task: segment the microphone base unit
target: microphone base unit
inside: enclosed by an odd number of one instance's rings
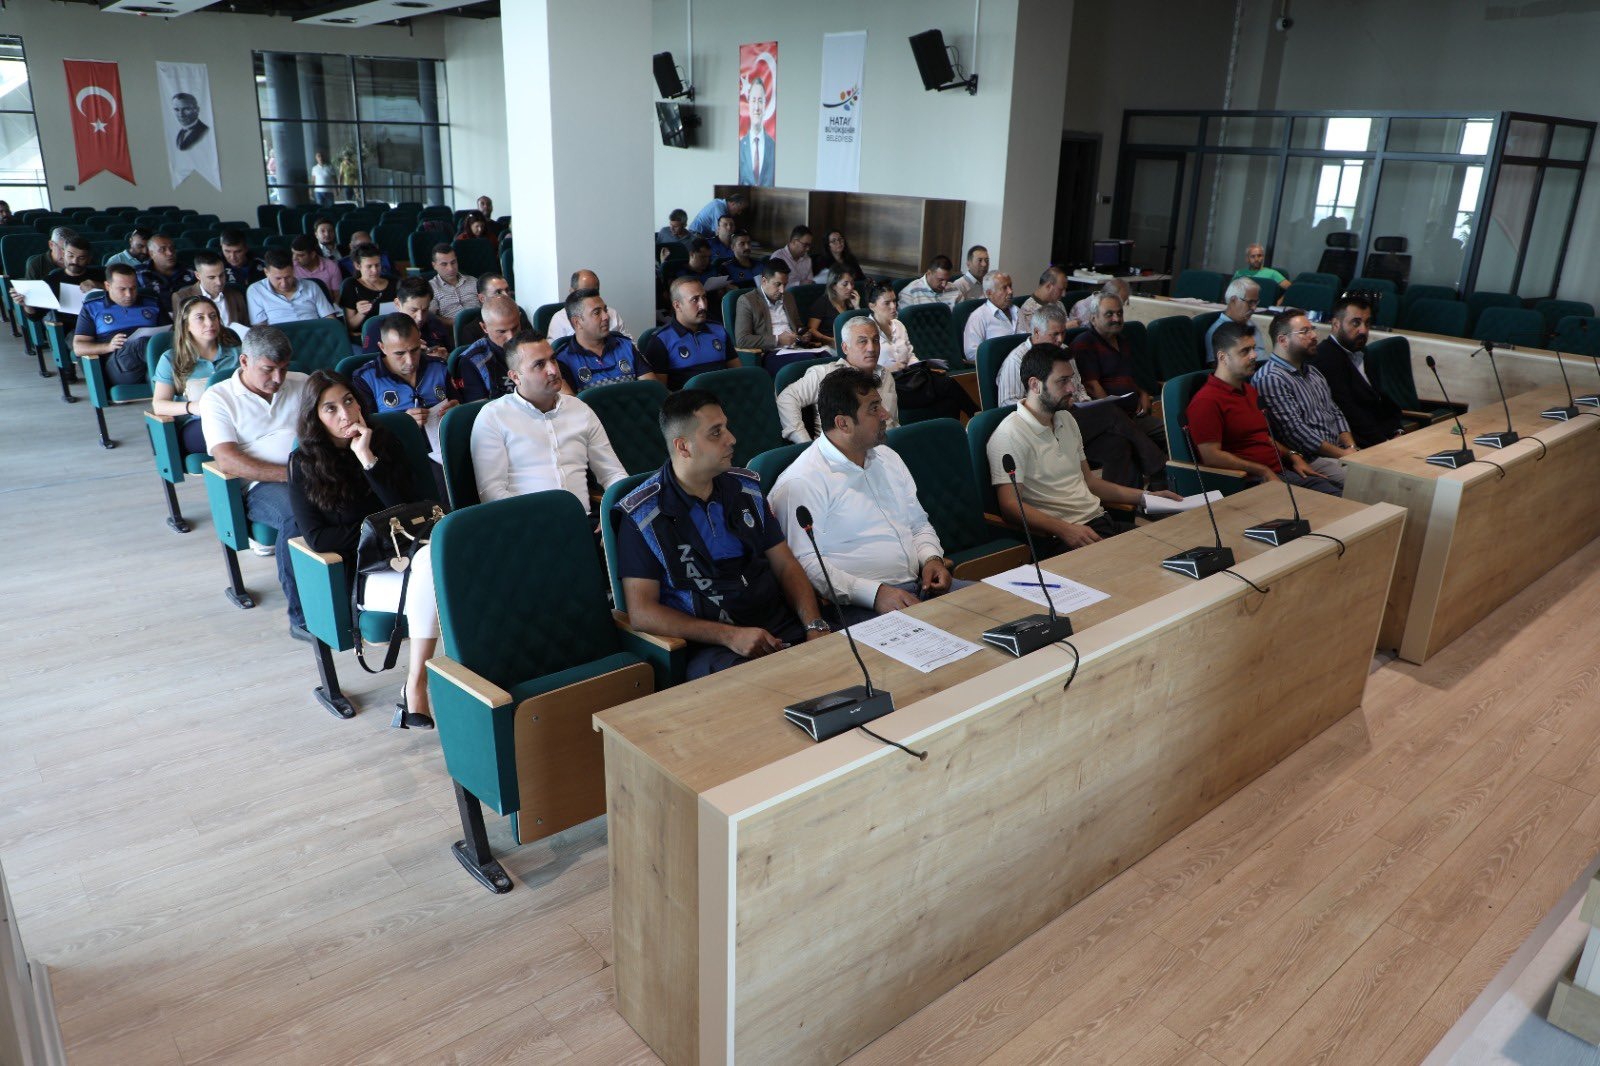
[[[1573,405],[1552,407],[1541,412],[1541,417],[1549,420],[1566,421],[1576,418],[1580,413],[1575,399]]]
[[[1520,439],[1519,435],[1515,430],[1509,430],[1482,434],[1474,438],[1474,443],[1492,448],[1504,448]]]
[[[1064,616],[1052,617],[1046,614],[1035,614],[987,630],[981,635],[984,641],[1015,657],[1020,657],[1071,636],[1074,632],[1070,619]]]
[[[1575,405],[1583,406],[1600,407],[1600,394],[1590,394],[1575,397],[1573,401]]]
[[[1475,456],[1471,449],[1465,448],[1453,451],[1447,450],[1434,453],[1426,457],[1426,461],[1430,464],[1455,469],[1463,467],[1475,461]]]
[[[1203,546],[1189,549],[1167,558],[1161,563],[1162,567],[1179,574],[1196,579],[1202,579],[1234,565],[1235,559],[1232,549],[1224,546]]]
[[[783,713],[785,718],[808,734],[813,741],[825,740],[887,715],[894,710],[892,695],[889,691],[856,685],[785,707]]]
[[[1263,522],[1245,529],[1243,535],[1248,538],[1276,547],[1281,546],[1306,535],[1312,531],[1308,520],[1281,518]]]

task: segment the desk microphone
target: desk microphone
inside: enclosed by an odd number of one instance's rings
[[[1541,417],[1552,420],[1567,421],[1577,417],[1580,413],[1571,389],[1570,382],[1564,368],[1563,356],[1558,347],[1554,352],[1560,369],[1568,399],[1568,405],[1552,407],[1541,412]]]
[[[1073,631],[1070,619],[1058,617],[1034,547],[1016,475],[1016,465],[1011,454],[1002,455],[1002,466],[1010,481],[1017,500],[1019,513],[1038,582],[1045,599],[1048,611],[1047,615],[1035,614],[989,629],[982,634],[982,640],[1014,656],[1019,657],[1071,636]]]
[[[1291,484],[1285,474],[1281,451],[1271,433],[1269,420],[1267,433],[1277,461],[1279,475],[1288,493],[1294,517],[1290,519],[1272,519],[1247,528],[1242,532],[1245,537],[1274,546],[1282,546],[1311,532],[1310,522],[1301,517]],[[1263,398],[1257,394],[1257,406],[1266,417],[1266,407]]]
[[[1475,460],[1475,456],[1470,448],[1465,447],[1466,438],[1464,429],[1438,373],[1436,361],[1432,354],[1426,357],[1426,363],[1435,378],[1446,404],[1450,408],[1455,421],[1457,434],[1461,437],[1463,448],[1456,450],[1446,450],[1434,453],[1425,458],[1428,463],[1454,469],[1463,467]]]
[[[1512,421],[1506,396],[1498,374],[1497,365],[1494,358],[1495,341],[1485,340],[1479,351],[1484,351],[1488,356],[1508,423],[1507,430],[1481,434],[1474,438],[1474,443],[1495,448],[1503,448],[1520,439],[1519,435],[1512,427]],[[1473,351],[1472,358],[1476,355],[1477,351]]]
[[[1600,407],[1600,392],[1576,397],[1574,404],[1594,407]],[[1588,329],[1588,320],[1581,317],[1578,321],[1579,330],[1586,334]],[[1591,357],[1594,362],[1597,372],[1600,372],[1600,357],[1591,353]],[[1587,337],[1581,345],[1587,347]]]
[[[811,543],[826,583],[830,601],[834,604],[853,655],[863,675],[865,685],[853,686],[786,706],[783,711],[785,718],[803,730],[815,741],[825,740],[891,713],[894,709],[891,692],[875,689],[855,643],[814,534],[812,518],[808,508],[801,506],[796,509],[796,519]]]
[[[1202,546],[1189,549],[1164,559],[1160,565],[1164,568],[1198,580],[1231,567],[1236,562],[1232,548],[1223,546],[1205,485],[1198,453],[1187,426],[1183,426],[1183,435],[1195,464],[1195,472],[1200,485],[1202,496],[1214,534],[1215,542],[1214,546]]]

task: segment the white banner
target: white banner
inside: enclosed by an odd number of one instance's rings
[[[220,191],[221,184],[207,66],[203,64],[157,62],[158,82],[164,118],[163,126],[172,185],[175,190],[190,174],[198,174]]]
[[[858,192],[861,143],[861,105],[867,35],[865,31],[825,34],[822,53],[816,189]]]

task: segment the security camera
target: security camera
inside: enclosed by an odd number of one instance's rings
[[[1274,25],[1277,30],[1281,32],[1285,32],[1291,29],[1294,24],[1294,20],[1286,16],[1280,18],[1275,21]]]

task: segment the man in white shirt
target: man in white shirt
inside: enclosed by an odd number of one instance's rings
[[[247,304],[251,325],[270,324],[333,317],[340,314],[319,286],[308,280],[297,278],[291,253],[284,249],[276,248],[268,251],[264,258],[266,277],[252,284],[247,291]]]
[[[997,271],[987,274],[982,282],[986,302],[969,315],[963,329],[963,353],[968,363],[975,363],[978,347],[987,339],[1012,335],[1023,331],[1017,310],[1012,307],[1012,279],[1008,273]]]
[[[564,307],[554,313],[550,321],[547,336],[552,345],[565,337],[574,336],[575,330]],[[581,289],[594,289],[598,294],[600,287],[599,278],[593,270],[581,269],[574,272],[570,277],[569,296]],[[621,334],[631,338],[624,328],[620,313],[608,304],[606,309],[608,317],[608,332]]]
[[[787,265],[789,273],[787,288],[794,288],[801,285],[814,283],[813,265],[810,251],[813,241],[812,231],[806,225],[797,225],[793,229],[786,245],[775,252],[771,258]]]
[[[936,255],[930,262],[928,269],[923,276],[908,284],[899,292],[900,311],[916,305],[938,302],[953,308],[962,298],[961,289],[952,286],[950,278],[952,264],[948,256]]]
[[[998,406],[1005,407],[1021,403],[1026,393],[1022,385],[1021,370],[1022,359],[1034,345],[1048,344],[1065,349],[1065,338],[1068,327],[1068,318],[1059,306],[1051,305],[1038,310],[1027,320],[1030,330],[1029,337],[1009,353],[999,369],[996,380]],[[1083,403],[1090,399],[1074,368],[1071,375],[1073,403]]]
[[[981,245],[973,245],[967,252],[964,271],[953,283],[960,293],[959,300],[974,299],[983,292],[983,282],[990,265],[990,257],[987,248]]]
[[[1027,389],[1023,403],[997,426],[987,445],[986,454],[1001,516],[1020,527],[1024,510],[1030,528],[1060,543],[1040,546],[1041,556],[1084,546],[1120,532],[1101,505],[1114,502],[1138,507],[1143,501],[1144,493],[1097,477],[1089,468],[1077,423],[1068,410],[1071,401],[1072,359],[1065,350],[1052,344],[1036,344],[1023,359],[1021,373]],[[1006,454],[1013,458],[1022,502],[1021,508],[1003,466]],[[1180,500],[1177,494],[1164,490],[1154,495]]]
[[[276,554],[277,576],[286,598],[290,632],[297,639],[309,641],[290,561],[289,540],[301,534],[294,517],[287,484],[287,462],[298,434],[296,428],[308,377],[287,370],[293,350],[287,335],[272,326],[259,326],[244,336],[236,374],[205,389],[198,406],[207,449],[222,472],[249,481],[245,493],[246,518],[274,528],[278,536]]]
[[[891,426],[898,423],[898,401],[894,375],[880,371],[881,336],[874,322],[868,316],[850,319],[844,326],[840,340],[842,358],[835,362],[819,364],[809,368],[800,379],[787,387],[776,397],[781,429],[785,438],[793,443],[807,443],[814,437],[805,424],[803,414],[805,408],[816,404],[823,380],[832,372],[842,367],[850,366],[873,375],[878,388],[882,405]]]
[[[316,203],[326,205],[333,203],[337,175],[334,167],[328,164],[322,152],[318,151],[314,153],[315,162],[311,170],[311,182]]]
[[[434,294],[434,313],[447,322],[453,323],[456,316],[462,310],[481,306],[477,289],[478,278],[460,273],[457,254],[450,243],[441,243],[434,246],[431,255],[431,263],[435,273],[429,282]]]
[[[515,390],[486,404],[474,423],[469,443],[480,500],[488,502],[538,491],[566,489],[590,512],[586,472],[592,469],[603,488],[627,477],[597,416],[581,399],[561,392],[563,377],[549,342],[529,330],[512,338],[504,347],[509,377]]]
[[[1214,338],[1219,327],[1225,322],[1232,321],[1249,331],[1255,338],[1258,348],[1266,348],[1261,330],[1256,327],[1253,317],[1259,305],[1260,287],[1258,282],[1248,277],[1238,277],[1231,280],[1224,293],[1224,310],[1208,328],[1203,339],[1203,349],[1206,354],[1206,366],[1213,367],[1216,361]]]
[[[818,546],[827,559],[827,569],[844,621],[851,622],[914,605],[921,600],[967,584],[954,580],[937,535],[917,497],[916,486],[903,460],[885,444],[889,417],[872,374],[847,366],[825,376],[817,398],[818,416],[825,433],[787,468],[770,492],[770,501],[789,542],[820,597],[829,593],[817,555],[795,517],[798,507],[806,507],[812,515]]]

